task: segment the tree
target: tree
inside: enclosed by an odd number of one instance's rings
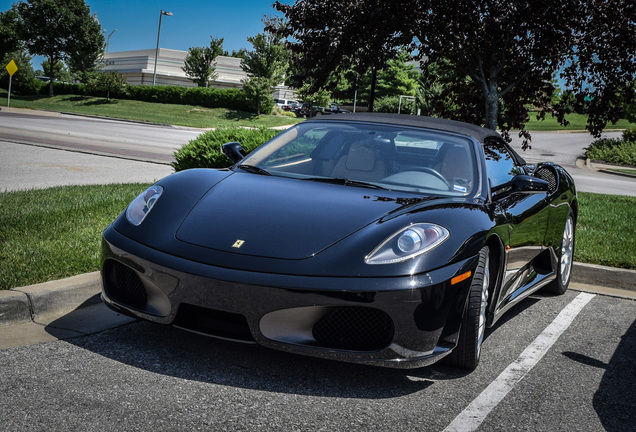
[[[271,31],[266,31],[255,36],[246,38],[253,48],[251,51],[246,52],[241,64],[241,68],[250,76],[265,78],[269,79],[276,85],[284,82],[289,66],[290,55],[285,45],[282,37]],[[267,17],[262,20],[267,28],[282,28],[283,24],[281,20],[276,18]]]
[[[185,65],[182,69],[190,79],[200,87],[208,87],[210,81],[217,77],[213,63],[216,58],[224,52],[222,47],[224,40],[223,38],[214,38],[210,35],[211,41],[209,47],[191,47],[184,61]]]
[[[551,82],[552,74],[562,69],[569,87],[579,99],[590,99],[588,130],[596,134],[609,121],[614,121],[621,111],[621,106],[634,96],[633,86],[636,69],[636,5],[630,0],[597,1],[593,0],[564,0],[558,3],[535,0],[516,2],[509,0],[459,0],[450,4],[445,0],[425,0],[386,2],[379,0],[303,0],[291,5],[275,4],[276,8],[284,13],[289,22],[285,35],[294,38],[293,47],[306,71],[318,77],[316,82],[322,85],[329,81],[329,75],[348,67],[356,58],[365,66],[373,65],[372,61],[385,63],[396,46],[407,45],[429,61],[441,65],[444,76],[449,79],[445,97],[455,95],[464,107],[454,107],[455,118],[507,131],[511,128],[523,128],[529,117],[528,104],[541,109],[540,116],[553,112],[564,122],[564,112],[556,112],[549,102],[555,89]]]
[[[274,86],[284,82],[289,66],[289,54],[281,36],[271,31],[267,31],[264,33],[260,33],[253,37],[246,38],[252,45],[253,49],[247,52],[241,62],[241,67],[249,77],[242,83],[249,99],[255,104],[258,116],[268,106],[273,106],[272,90]],[[265,17],[263,21],[267,28],[279,28],[284,24],[278,19]]]
[[[0,83],[4,88],[8,88],[9,80],[9,75],[5,67],[12,59],[16,64],[18,69],[11,79],[12,83],[12,92],[24,94],[37,94],[43,83],[35,78],[35,74],[31,65],[32,57],[23,49],[19,49],[15,51],[6,53],[0,59],[2,66],[0,70]]]
[[[245,59],[247,56],[248,50],[244,48],[240,48],[237,52],[237,50],[233,50],[231,54],[226,54],[226,55],[231,57]]]
[[[115,71],[111,71],[107,72],[100,72],[96,74],[95,79],[95,86],[102,91],[106,91],[107,95],[107,101],[110,102],[111,98],[111,92],[117,93],[122,91],[126,84],[126,80],[119,72]]]
[[[54,73],[56,80],[63,82],[72,82],[72,76],[65,64],[60,60],[58,60],[53,67]],[[51,68],[48,60],[44,60],[41,64],[43,71],[49,71]]]
[[[11,9],[0,13],[0,84],[8,89],[9,75],[5,67],[12,59],[16,63],[18,70],[12,78],[12,91],[17,93],[30,94],[37,93],[42,83],[35,80],[35,75],[31,64],[32,58],[25,49],[24,44],[19,38],[16,31],[20,18],[15,4]]]
[[[19,24],[19,14],[15,4],[12,8],[4,12],[0,12],[0,59],[3,59],[7,53],[14,52],[23,49],[24,45],[17,35],[17,28]]]
[[[369,110],[373,111],[377,71],[383,68],[388,60],[395,58],[403,47],[408,46],[413,42],[413,20],[409,13],[413,8],[413,2],[409,0],[394,0],[390,2],[379,0],[315,0],[311,1],[298,1],[292,5],[275,2],[274,7],[285,15],[288,24],[278,33],[297,42],[289,43],[299,75],[297,79],[303,81],[311,76],[313,91],[323,88],[333,89],[351,68],[358,77],[364,76],[367,72],[371,73],[369,104]],[[356,78],[352,82],[356,91]]]
[[[49,63],[49,69],[47,73],[50,80],[49,91],[49,96],[53,96],[53,82],[55,78],[54,65],[59,61],[68,61],[72,65],[84,64],[84,60],[95,61],[102,52],[104,44],[104,37],[101,32],[101,27],[95,16],[90,15],[90,9],[83,0],[28,0],[17,5],[21,20],[18,30],[20,36],[30,53],[46,57]]]

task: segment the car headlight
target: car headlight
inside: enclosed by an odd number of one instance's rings
[[[436,247],[446,240],[450,235],[449,231],[445,228],[438,225],[426,223],[417,223],[404,228],[389,237],[369,254],[365,258],[366,264],[390,264],[405,261],[412,258],[429,251]]]
[[[140,225],[143,221],[163,192],[163,187],[154,185],[150,187],[133,200],[126,210],[126,219],[132,224],[136,226]]]

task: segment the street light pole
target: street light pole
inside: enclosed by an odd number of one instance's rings
[[[157,42],[156,49],[154,66],[153,81],[153,86],[156,86],[157,63],[159,51],[159,46],[160,34],[162,18],[163,15],[169,16],[173,16],[172,12],[168,12],[161,9],[160,16],[158,30]]]
[[[109,48],[109,42],[111,37],[117,30],[118,29],[114,29],[111,33],[107,35],[107,39],[105,52],[108,52]]]

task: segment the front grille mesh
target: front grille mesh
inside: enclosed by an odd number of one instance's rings
[[[105,280],[105,288],[109,296],[119,303],[138,309],[143,309],[146,305],[148,299],[146,291],[138,275],[130,268],[116,261],[109,260],[104,264]]]
[[[557,188],[557,180],[556,175],[553,169],[548,167],[540,167],[534,174],[535,176],[544,180],[549,183],[549,193],[553,193]]]
[[[313,328],[313,337],[320,346],[347,350],[366,351],[373,351],[385,348],[393,340],[394,328],[392,321],[388,315],[382,311],[372,308],[351,306],[353,307],[339,307],[334,309],[318,321]]]

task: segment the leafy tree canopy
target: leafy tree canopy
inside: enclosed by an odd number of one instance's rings
[[[633,86],[636,73],[636,4],[631,0],[563,0],[557,3],[535,0],[519,2],[511,0],[460,0],[450,3],[445,0],[398,0],[390,2],[379,0],[302,0],[290,5],[275,2],[274,7],[285,14],[288,23],[281,33],[290,39],[300,73],[311,77],[316,86],[334,85],[334,77],[351,66],[363,72],[385,65],[404,45],[429,63],[438,65],[434,69],[447,79],[443,97],[449,100],[456,98],[457,104],[442,114],[495,129],[523,128],[529,117],[528,104],[539,107],[542,115],[553,112],[564,122],[565,110],[555,111],[550,102],[555,89],[552,79],[554,72],[561,71],[568,87],[581,99],[589,98],[590,131],[597,135],[607,123],[620,117],[624,103],[634,96]]]
[[[185,59],[183,70],[190,79],[200,87],[208,87],[210,81],[216,77],[214,61],[218,56],[223,54],[223,38],[215,38],[210,36],[211,41],[209,47],[191,47]]]
[[[246,52],[242,60],[241,65],[242,69],[250,76],[268,79],[272,81],[272,85],[280,84],[284,81],[289,67],[290,56],[283,40],[283,37],[271,31],[267,31],[246,39],[252,44],[253,49]],[[276,18],[267,17],[263,19],[266,29],[271,28],[279,29],[284,27],[283,22]]]
[[[10,52],[14,52],[24,48],[23,43],[21,42],[17,33],[17,29],[19,20],[19,14],[15,4],[12,8],[4,12],[0,12],[0,58],[4,58],[5,55]]]
[[[241,62],[241,68],[248,74],[248,79],[243,81],[243,88],[251,102],[256,106],[257,114],[270,110],[273,105],[272,89],[278,84],[284,82],[289,66],[290,58],[289,53],[285,46],[282,36],[275,32],[267,29],[282,29],[284,25],[281,19],[266,17],[263,20],[267,31],[246,39],[252,44],[253,49],[246,52]]]
[[[74,67],[85,68],[87,64],[95,64],[104,49],[104,37],[101,32],[101,27],[96,17],[91,16],[90,9],[83,0],[27,0],[16,4],[20,17],[18,33],[31,54],[43,56],[47,58],[50,68],[47,72],[50,79],[49,95],[53,96],[53,82],[55,78],[54,66],[59,60],[67,62]]]

